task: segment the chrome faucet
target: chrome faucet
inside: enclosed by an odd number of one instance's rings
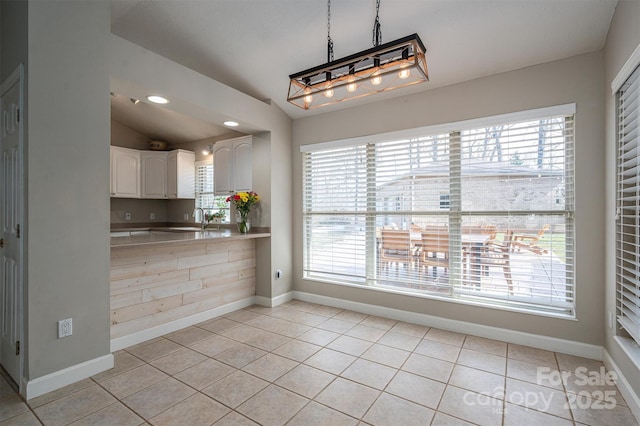
[[[201,213],[201,229],[204,230],[206,226],[205,212],[203,208],[196,208],[194,211],[194,218],[196,215],[196,213],[199,209]]]

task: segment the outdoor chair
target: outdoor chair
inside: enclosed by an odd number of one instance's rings
[[[538,246],[537,243],[547,230],[551,228],[549,224],[545,224],[538,232],[537,234],[514,234],[513,239],[513,249],[518,251],[519,253],[521,248],[524,248],[531,251],[536,254],[540,255],[544,253],[548,253],[548,251]]]
[[[389,267],[391,263],[399,264],[401,263],[407,266],[411,265],[413,261],[413,255],[411,247],[410,231],[406,230],[396,230],[382,229],[381,234],[381,239],[379,259],[382,268]]]
[[[463,244],[462,249],[463,272],[463,276],[467,277],[467,265],[471,269],[478,266],[476,257],[486,250],[495,240],[497,233],[497,227],[494,225],[464,225],[461,229],[463,236],[471,234],[478,235],[486,235],[487,237],[486,241],[483,241],[482,245],[477,244]],[[468,265],[469,261],[473,265]]]
[[[509,291],[509,294],[513,294],[513,284],[511,268],[511,248],[513,241],[513,230],[508,230],[505,234],[502,242],[498,243],[494,241],[489,243],[481,254],[479,260],[484,275],[488,274],[488,268],[496,266],[498,267],[502,267],[505,279],[507,283]]]
[[[447,271],[449,267],[449,236],[447,232],[430,231],[421,233],[420,249],[418,263],[421,272],[423,267],[426,267],[428,273],[428,267],[432,266],[434,276],[436,275],[437,267],[442,267]]]

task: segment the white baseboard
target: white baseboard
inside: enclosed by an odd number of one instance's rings
[[[244,299],[221,306],[183,318],[121,337],[116,338],[111,340],[111,353],[157,337],[185,328],[210,319],[219,316],[250,306],[256,302],[256,296],[252,296]]]
[[[90,377],[101,372],[102,372],[114,367],[114,358],[112,354],[108,354],[82,363],[71,366],[26,382],[24,395],[25,399],[29,400],[71,384]]]
[[[297,291],[292,291],[293,299],[346,309],[371,315],[381,316],[398,320],[442,329],[522,345],[599,360],[603,359],[603,347],[556,338],[478,324],[455,320],[376,305],[368,304]]]
[[[261,306],[268,307],[275,307],[287,302],[293,299],[293,292],[289,292],[282,295],[278,296],[274,298],[270,298],[262,296],[255,296],[255,303]]]

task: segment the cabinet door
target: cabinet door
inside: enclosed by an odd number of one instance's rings
[[[178,170],[177,172],[178,165],[177,162],[178,152],[176,151],[172,151],[168,153],[167,170],[167,194],[168,198],[177,198],[178,187],[177,179]]]
[[[195,153],[183,150],[176,150],[170,152],[168,156],[167,173],[167,189],[169,198],[191,199],[195,198]]]
[[[134,198],[140,198],[140,156],[138,151],[124,148],[111,147],[111,197]]]
[[[217,142],[214,146],[214,191],[215,195],[225,196],[228,195],[234,191],[233,182],[233,158],[232,143],[224,142]]]
[[[141,154],[142,198],[147,198],[160,199],[167,198],[167,152],[147,152],[143,151]]]
[[[251,191],[252,187],[252,151],[251,136],[234,141],[233,147],[233,171],[234,191]]]

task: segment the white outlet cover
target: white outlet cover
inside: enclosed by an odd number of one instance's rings
[[[72,334],[72,318],[58,321],[58,338],[62,338],[73,335]]]

